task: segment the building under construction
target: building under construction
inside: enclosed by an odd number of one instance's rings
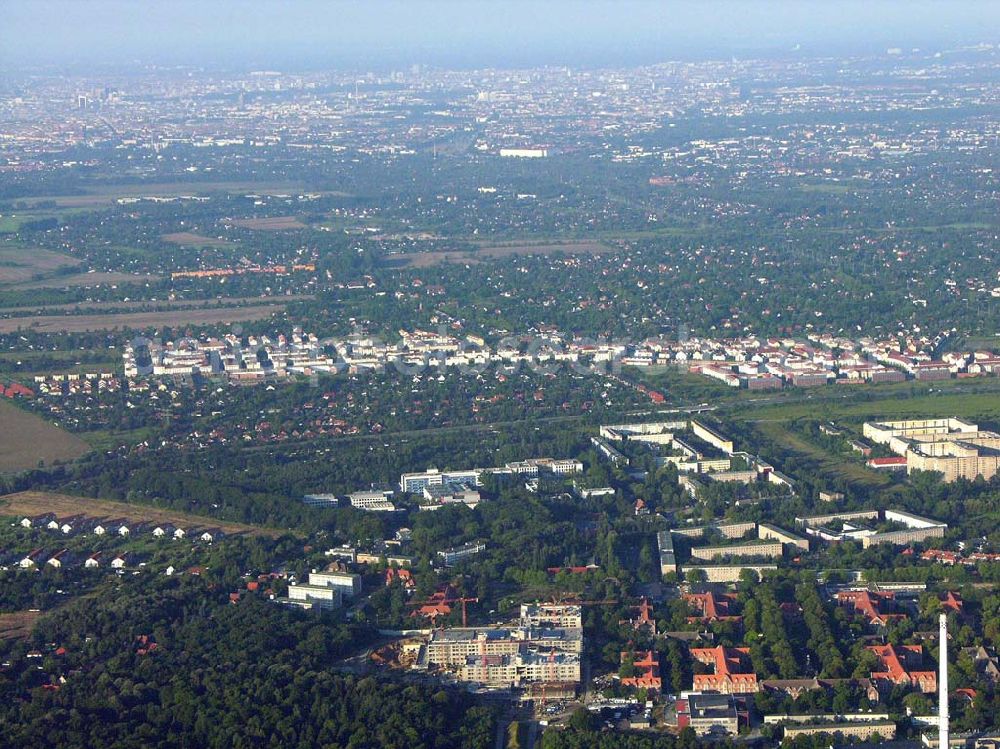
[[[419,666],[448,674],[474,688],[519,690],[528,695],[546,694],[546,685],[552,685],[554,692],[565,694],[568,684],[578,685],[581,678],[581,656],[583,649],[583,633],[579,606],[570,604],[526,604],[522,607],[520,620],[514,624],[448,628],[433,630],[429,635],[420,657]]]

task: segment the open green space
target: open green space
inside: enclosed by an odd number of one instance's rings
[[[827,478],[834,480],[840,479],[871,488],[884,488],[891,483],[888,476],[874,472],[855,462],[827,450],[794,433],[781,423],[772,421],[755,424],[755,429],[769,439],[782,445],[796,456],[806,459],[812,464]]]

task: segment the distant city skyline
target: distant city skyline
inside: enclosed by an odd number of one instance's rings
[[[845,1],[820,3],[767,0],[700,2],[592,2],[508,0],[494,3],[438,0],[316,3],[312,0],[260,3],[178,0],[162,3],[115,0],[6,2],[0,37],[0,65],[9,70],[37,65],[71,67],[130,63],[299,69],[329,66],[378,69],[414,64],[459,67],[558,65],[592,66],[647,63],[671,59],[763,55],[882,54],[887,49],[942,51],[969,44],[996,44],[1000,20],[1000,3],[919,0]]]

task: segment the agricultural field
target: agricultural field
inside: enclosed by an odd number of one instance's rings
[[[19,284],[13,287],[20,290],[33,289],[80,287],[92,287],[106,285],[140,283],[160,280],[160,276],[153,274],[135,274],[115,272],[87,271],[88,272],[54,276]]]
[[[80,261],[72,257],[48,250],[36,248],[2,248],[0,252],[0,285],[17,284],[31,281],[67,268],[79,265]]]
[[[258,305],[270,303],[274,298],[263,296],[253,297],[232,297],[204,299],[174,299],[127,301],[84,302],[53,304],[41,304],[33,306],[13,307],[0,307],[0,315],[24,315],[29,312],[45,311],[112,310],[116,311],[131,310],[135,311],[196,309],[230,307],[241,305]],[[283,304],[295,301],[307,301],[315,298],[314,294],[299,294],[295,295],[282,295],[279,301]]]
[[[231,193],[253,192],[261,194],[274,193],[294,193],[304,190],[302,183],[291,183],[239,181],[192,181],[188,182],[169,182],[114,184],[90,187],[74,195],[70,195],[27,197],[20,200],[30,205],[41,203],[61,208],[91,208],[110,204],[121,198],[134,198],[146,196],[169,197],[178,197],[188,195],[203,195],[222,192]]]
[[[41,611],[16,611],[18,612],[0,613],[0,640],[23,639],[27,638],[33,628],[35,623],[41,615]]]
[[[429,267],[443,263],[476,264],[488,259],[494,259],[520,255],[539,255],[546,256],[561,253],[569,255],[591,255],[612,252],[616,249],[611,245],[595,241],[572,241],[562,242],[540,241],[538,242],[516,242],[503,244],[487,242],[476,243],[479,249],[472,251],[432,251],[393,256],[387,260],[390,265],[420,268]]]
[[[236,219],[232,221],[233,225],[251,230],[272,231],[278,231],[307,228],[307,226],[294,216],[281,216],[277,217],[258,218],[248,219]]]
[[[218,527],[229,535],[238,534],[258,535],[275,537],[281,535],[281,531],[246,524],[220,521],[215,519],[177,511],[159,509],[148,505],[130,504],[116,501],[74,496],[40,491],[28,491],[0,496],[0,515],[11,517],[32,516],[51,512],[60,517],[82,514],[92,518],[122,518],[133,523],[169,523],[186,529],[193,528]]]
[[[165,241],[172,244],[200,247],[210,246],[225,247],[232,245],[228,240],[213,237],[209,237],[189,232],[173,232],[175,233],[165,234],[160,237]]]
[[[0,472],[14,472],[34,468],[43,460],[47,465],[53,462],[74,460],[90,450],[88,443],[32,414],[26,412],[7,402],[0,401]]]
[[[132,329],[142,329],[152,327],[197,325],[240,322],[270,318],[285,311],[287,305],[282,304],[260,304],[244,307],[228,307],[216,309],[193,309],[162,312],[135,312],[112,314],[34,316],[12,317],[0,320],[0,333],[7,333],[30,329],[34,332],[85,332],[101,330]]]

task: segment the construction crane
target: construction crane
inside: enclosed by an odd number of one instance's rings
[[[467,603],[479,603],[479,597],[466,597],[433,597],[424,601],[408,602],[408,606],[451,605],[449,604],[460,603],[462,608],[462,626],[467,627]],[[433,619],[436,614],[429,617]]]

